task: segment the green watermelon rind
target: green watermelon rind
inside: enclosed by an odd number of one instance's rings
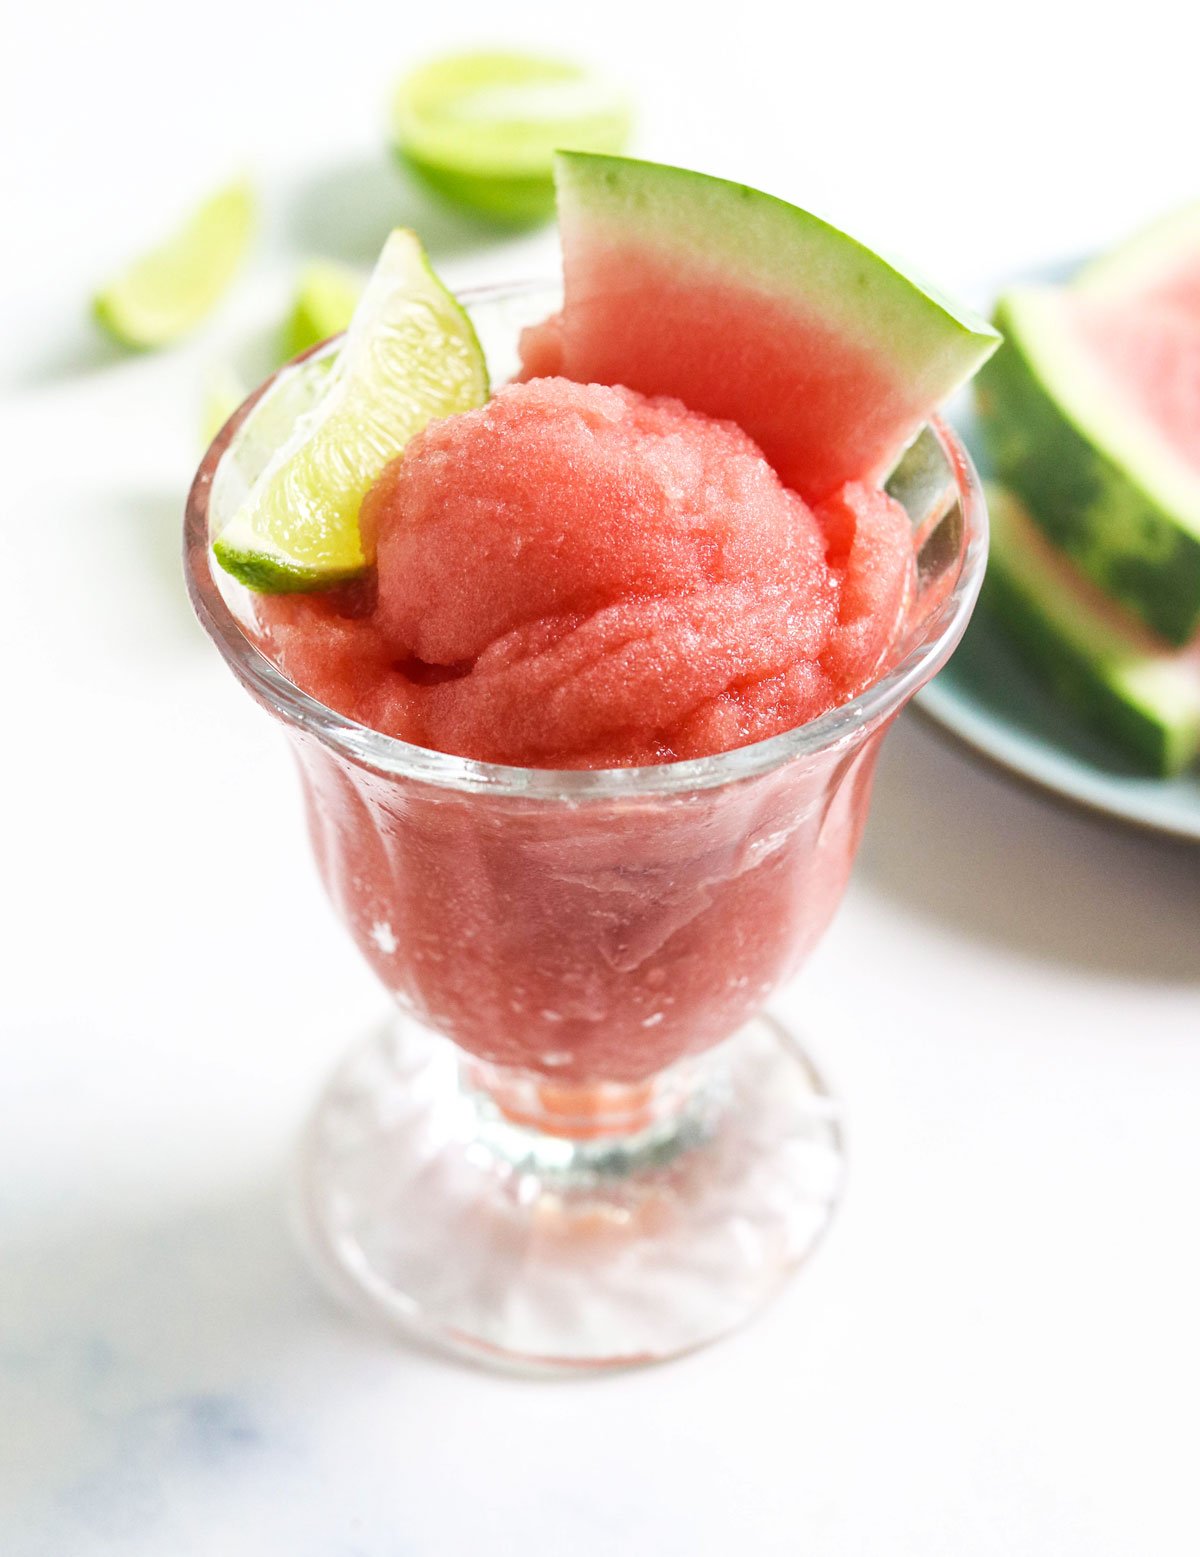
[[[1037,527],[1027,508],[1013,494],[993,485],[987,495],[992,530],[989,563],[983,594],[983,607],[1002,627],[1019,657],[1047,690],[1086,725],[1155,777],[1171,777],[1186,768],[1200,752],[1200,661],[1184,667],[1168,650],[1156,648],[1134,622],[1126,629],[1114,621],[1114,610],[1093,610],[1081,596],[1063,589],[1060,569],[1044,565],[1045,541],[1038,545]]]
[[[995,475],[1018,495],[1046,534],[1104,591],[1172,645],[1186,644],[1200,627],[1200,479],[1106,377],[1071,327],[1065,292],[1048,286],[1013,289],[1001,298],[995,317],[1006,344],[983,369],[975,387],[982,427]]]
[[[934,405],[964,380],[994,351],[1001,337],[985,319],[950,302],[928,284],[818,216],[751,187],[672,166],[594,152],[560,151],[554,158],[560,225],[568,226],[576,209],[639,245],[653,244],[726,271],[748,288],[757,286],[775,297],[794,295],[818,310],[822,319],[893,366],[897,377]]]

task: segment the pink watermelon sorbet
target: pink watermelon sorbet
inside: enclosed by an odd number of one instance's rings
[[[270,651],[287,677],[326,704],[373,728],[429,748],[495,763],[552,768],[594,768],[665,762],[719,753],[796,727],[852,697],[886,668],[911,589],[914,569],[909,521],[902,508],[875,487],[849,482],[813,508],[783,484],[756,444],[738,426],[632,390],[545,377],[506,386],[483,408],[432,423],[382,474],[362,506],[363,543],[377,561],[370,584],[347,592],[259,598],[259,620]]]

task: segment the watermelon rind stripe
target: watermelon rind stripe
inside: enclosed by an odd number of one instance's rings
[[[991,522],[991,551],[983,598],[984,609],[1002,625],[1020,657],[1046,687],[1088,727],[1123,751],[1135,764],[1158,776],[1171,776],[1188,766],[1200,752],[1200,658],[1180,655],[1155,644],[1134,620],[1125,625],[1114,620],[1119,608],[1089,604],[1087,583],[1079,575],[1079,589],[1069,587],[1070,563],[1063,554],[1049,561],[1050,548],[1024,506],[1010,493],[994,485],[987,491]]]
[[[1173,645],[1187,643],[1200,625],[1200,472],[1193,470],[1103,369],[1074,328],[1067,294],[1058,288],[1017,288],[1002,297],[995,318],[1007,342],[980,374],[976,393],[994,473],[1020,497],[1044,531],[1097,585]]]

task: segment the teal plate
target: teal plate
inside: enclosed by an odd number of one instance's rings
[[[1050,695],[1012,652],[998,623],[991,618],[985,601],[979,605],[962,642],[946,668],[916,697],[916,707],[973,751],[1013,775],[1083,807],[1160,834],[1200,842],[1200,770],[1170,780],[1147,778],[1123,760],[1123,756],[1086,730]],[[987,467],[970,411],[955,406],[953,419],[980,465]]]
[[[1195,772],[1170,780],[1143,777],[1074,721],[1013,656],[997,624],[991,620],[985,606],[980,606],[951,662],[916,699],[917,708],[975,752],[1010,773],[1077,804],[1158,833],[1200,842],[1200,776]]]

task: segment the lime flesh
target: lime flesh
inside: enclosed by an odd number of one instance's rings
[[[359,538],[358,511],[364,495],[379,473],[430,420],[477,407],[488,397],[488,378],[482,350],[464,310],[434,275],[416,235],[400,228],[389,237],[352,320],[322,396],[267,463],[242,504],[213,544],[219,564],[253,590],[276,593],[316,589],[357,576],[370,563]]]
[[[137,260],[94,297],[95,318],[118,342],[144,350],[169,344],[190,331],[210,311],[230,283],[247,250],[255,222],[255,199],[249,184],[241,180],[217,192],[200,205],[181,229],[158,247]]]
[[[284,328],[283,341],[284,360],[289,360],[319,343],[347,330],[363,289],[363,278],[359,273],[346,266],[326,261],[318,261],[307,266],[300,276],[295,297]]]
[[[499,221],[523,224],[548,218],[554,210],[553,153],[560,148],[616,152],[624,146],[630,130],[630,109],[624,93],[592,73],[572,64],[509,53],[472,53],[437,60],[408,75],[397,88],[392,107],[392,138],[404,162],[444,199]]]

